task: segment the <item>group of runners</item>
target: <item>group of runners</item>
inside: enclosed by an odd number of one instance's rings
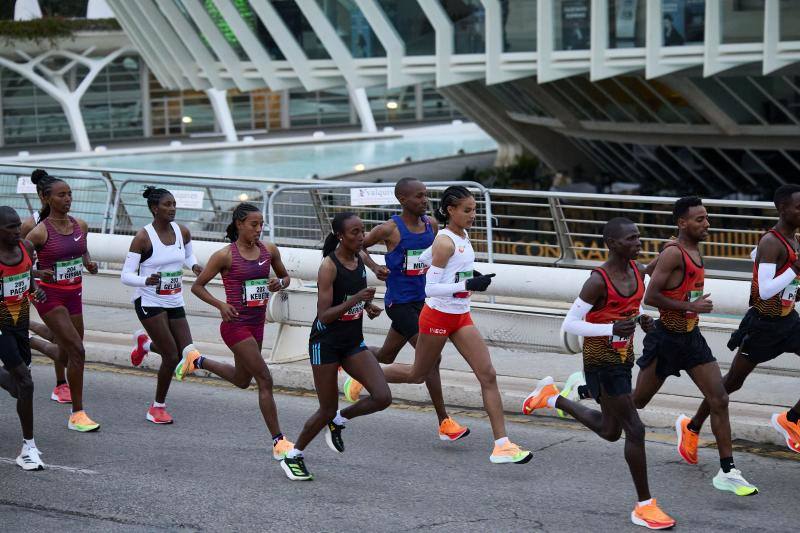
[[[392,400],[388,383],[426,383],[438,420],[438,438],[452,443],[471,433],[446,413],[439,371],[442,350],[449,339],[477,376],[494,437],[490,462],[526,464],[533,456],[507,437],[501,397],[489,351],[470,315],[470,294],[487,290],[494,276],[474,270],[475,255],[467,231],[476,219],[476,201],[467,188],[452,185],[443,192],[433,218],[427,216],[428,200],[425,184],[414,178],[398,180],[394,190],[403,212],[368,232],[354,212],[337,213],[324,243],[318,277],[317,315],[312,325],[308,349],[319,406],[292,444],[281,432],[270,373],[261,354],[267,304],[271,293],[286,289],[291,281],[276,245],[261,240],[263,218],[259,209],[245,202],[235,207],[226,235],[230,243],[214,253],[203,267],[195,256],[189,229],[175,222],[176,201],[166,188],[148,187],[142,192],[154,220],[135,234],[122,270],[121,283],[134,288],[132,304],[142,326],[134,333],[131,363],[138,367],[151,351],[162,356],[153,401],[144,417],[154,424],[170,424],[165,400],[173,378],[179,381],[201,368],[243,389],[257,383],[259,407],[272,440],[272,454],[290,480],[313,480],[305,462],[305,448],[322,431],[331,450],[344,453],[343,433],[350,420],[388,408]],[[561,391],[550,376],[541,380],[522,405],[525,415],[547,407],[570,415],[603,438],[615,442],[625,432],[625,453],[638,498],[630,520],[651,529],[671,528],[676,522],[662,511],[649,491],[645,451],[645,429],[638,415],[669,376],[686,371],[705,397],[693,419],[681,415],[676,422],[679,455],[688,463],[697,464],[698,433],[709,415],[720,456],[720,470],[712,480],[715,488],[742,496],[759,492],[734,465],[727,395],[737,390],[755,367],[784,353],[800,353],[800,319],[793,308],[800,277],[797,234],[800,229],[800,186],[786,185],[774,194],[780,222],[763,236],[754,255],[751,307],[728,346],[739,351],[724,377],[698,327],[699,315],[713,311],[710,295],[704,292],[704,268],[698,245],[708,236],[709,217],[699,197],[679,198],[673,209],[678,234],[647,267],[637,262],[642,246],[637,225],[625,218],[612,218],[603,229],[609,259],[591,273],[564,321],[564,331],[583,337],[583,370],[570,377]],[[30,375],[31,347],[53,359],[57,381],[51,399],[72,405],[67,429],[86,433],[100,428],[83,407],[83,325],[81,295],[83,271],[98,272],[86,246],[87,223],[70,216],[71,190],[66,182],[37,169],[32,175],[43,209],[23,222],[11,207],[0,207],[0,274],[3,290],[0,306],[0,385],[16,399],[24,440],[17,462],[26,471],[45,467],[33,437],[33,382]],[[191,292],[220,311],[220,336],[233,353],[233,366],[202,355],[194,345],[184,309],[183,286],[184,267],[196,275]],[[367,267],[388,285],[383,302],[392,325],[382,347],[366,346],[362,331],[363,314],[372,320],[384,310],[374,304],[375,289],[367,284]],[[770,421],[791,450],[800,453],[800,402]],[[646,332],[636,387],[632,387],[633,339],[637,324]],[[338,370],[347,372],[343,393],[351,405],[338,410]],[[386,247],[385,266],[373,262],[367,249],[379,243]],[[415,349],[413,365],[393,362],[406,343]],[[215,298],[206,285],[220,274],[226,298]],[[641,311],[643,302],[660,310],[656,321]],[[45,324],[28,319],[32,302]],[[600,404],[599,412],[579,402],[588,397]]]

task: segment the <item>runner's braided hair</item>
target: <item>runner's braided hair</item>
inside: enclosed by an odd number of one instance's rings
[[[469,197],[473,197],[472,193],[465,186],[450,186],[444,190],[440,199],[439,207],[434,212],[434,216],[440,223],[445,224],[448,222],[449,218],[448,207],[457,205],[462,200]]]
[[[146,186],[142,194],[143,197],[147,199],[147,206],[149,210],[153,213],[153,207],[158,206],[162,198],[166,195],[170,195],[172,194],[169,190],[162,188],[158,188],[154,186]]]
[[[244,221],[251,212],[261,212],[254,204],[244,202],[237,205],[232,212],[232,222],[226,227],[226,237],[232,242],[238,241],[238,231],[236,225],[237,221]]]
[[[334,252],[338,245],[339,237],[344,231],[344,222],[350,218],[357,216],[352,212],[343,212],[335,215],[331,223],[332,230],[326,237],[323,246],[322,252],[323,258]]]
[[[49,195],[54,184],[58,182],[63,182],[64,180],[52,176],[42,169],[35,169],[31,175],[31,182],[36,185],[37,193],[42,201],[42,208],[39,212],[39,220],[42,221],[50,215],[50,205],[44,200]]]

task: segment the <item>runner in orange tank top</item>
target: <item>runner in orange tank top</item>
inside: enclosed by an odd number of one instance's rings
[[[726,391],[730,394],[740,389],[746,379],[757,365],[770,361],[785,353],[800,354],[800,317],[795,310],[797,291],[800,284],[800,266],[797,234],[800,230],[800,185],[783,185],[775,191],[774,202],[779,215],[779,222],[760,239],[755,255],[751,287],[750,308],[728,344],[729,350],[739,349],[728,372],[723,379]],[[800,453],[800,400],[790,410],[772,416],[771,424],[780,434],[790,450]],[[704,401],[687,427],[687,431],[698,432],[710,413],[708,402]],[[696,446],[687,452],[696,455]],[[693,439],[689,439],[690,445],[697,442]]]
[[[561,396],[551,377],[545,377],[523,403],[523,413],[530,414],[537,409],[548,407],[565,411],[605,440],[616,442],[625,432],[625,457],[633,479],[637,495],[637,503],[631,513],[631,522],[652,529],[666,529],[675,525],[675,521],[663,512],[651,496],[648,481],[645,448],[645,429],[632,398],[633,336],[638,322],[646,333],[654,328],[652,318],[639,313],[644,293],[644,267],[635,261],[641,251],[640,235],[636,225],[628,218],[614,218],[603,227],[603,238],[609,250],[608,260],[592,272],[564,320],[564,331],[584,337],[583,358],[586,381],[592,396],[601,406],[600,410],[592,409]]]
[[[636,362],[640,369],[633,398],[638,409],[644,408],[670,375],[679,376],[681,370],[686,371],[703,394],[710,407],[713,431],[718,447],[721,468],[712,481],[717,490],[728,491],[741,496],[758,493],[757,488],[745,480],[734,466],[727,396],[719,367],[698,327],[699,315],[713,311],[713,305],[709,294],[704,294],[704,266],[698,245],[708,237],[709,220],[707,211],[700,198],[693,196],[677,199],[672,214],[678,227],[678,238],[667,244],[659,255],[645,297],[645,303],[659,309],[660,317],[653,331],[645,336],[642,357]],[[692,447],[690,441],[694,441],[695,450],[697,434],[684,430],[690,419],[681,414],[676,422],[679,452]],[[697,463],[697,456],[681,453],[682,457],[691,464]]]

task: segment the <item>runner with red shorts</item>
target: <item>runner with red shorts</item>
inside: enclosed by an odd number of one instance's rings
[[[435,217],[447,227],[440,230],[432,245],[420,257],[420,261],[431,265],[426,274],[425,293],[428,298],[419,318],[419,336],[415,350],[415,360],[413,365],[395,363],[383,368],[388,383],[423,383],[439,360],[445,343],[450,339],[473,370],[480,383],[485,408],[490,419],[495,443],[490,459],[491,463],[527,463],[532,457],[531,452],[523,450],[509,440],[506,433],[502,401],[489,351],[479,332],[473,324],[470,313],[470,291],[486,291],[494,275],[481,275],[472,271],[475,255],[466,230],[473,225],[476,215],[476,202],[469,190],[461,186],[451,186],[444,191]]]
[[[91,260],[87,248],[88,227],[85,221],[68,216],[72,201],[72,191],[65,181],[55,178],[43,186],[42,194],[46,204],[40,215],[41,222],[27,235],[37,251],[40,285],[48,298],[43,302],[34,302],[36,309],[52,333],[62,355],[67,361],[67,375],[72,401],[72,412],[68,422],[68,429],[83,432],[96,431],[100,426],[85,413],[83,406],[83,378],[85,355],[83,343],[84,327],[82,311],[82,277],[84,267],[92,274],[97,274],[97,265]]]
[[[175,370],[175,377],[179,381],[199,368],[215,374],[242,389],[247,389],[254,378],[257,384],[260,410],[272,437],[273,458],[280,461],[293,446],[282,434],[272,390],[273,384],[271,375],[261,353],[267,306],[270,292],[276,292],[288,286],[290,278],[282,262],[278,248],[272,243],[261,243],[260,238],[263,227],[263,218],[258,208],[252,204],[242,203],[233,210],[233,220],[227,228],[227,237],[232,243],[213,254],[191,288],[194,295],[219,310],[222,318],[220,333],[223,340],[233,353],[235,365],[221,363],[202,356],[192,344],[184,348],[182,358]],[[216,299],[205,287],[217,274],[221,274],[227,301]],[[278,277],[269,279],[270,269],[274,271]]]

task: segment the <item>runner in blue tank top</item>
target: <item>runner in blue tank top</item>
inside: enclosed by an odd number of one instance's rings
[[[402,207],[402,215],[394,215],[386,222],[372,229],[366,237],[363,246],[364,250],[383,241],[388,252],[385,256],[386,266],[383,273],[374,270],[381,279],[388,269],[387,288],[384,299],[387,314],[392,320],[391,328],[381,348],[369,347],[380,363],[391,364],[406,343],[416,346],[419,316],[425,302],[425,274],[428,268],[418,260],[422,252],[431,246],[438,231],[438,223],[433,219],[425,216],[428,206],[427,192],[424,183],[414,178],[403,178],[395,185],[395,194]],[[438,363],[424,381],[439,419],[439,436],[441,440],[452,441],[460,439],[469,433],[469,429],[460,425],[448,416],[444,403]],[[344,384],[344,395],[350,401],[356,401],[363,386],[355,380],[349,377]]]

